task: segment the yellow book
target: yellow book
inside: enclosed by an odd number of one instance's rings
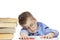
[[[0,22],[17,22],[17,19],[15,18],[0,18]]]
[[[12,40],[13,36],[13,34],[0,34],[0,40]]]
[[[0,27],[16,27],[18,25],[15,23],[0,23]]]
[[[17,19],[15,18],[0,18],[0,27],[15,27],[17,24]]]
[[[15,29],[14,28],[8,29],[10,28],[3,28],[5,29],[0,29],[0,33],[15,33]]]

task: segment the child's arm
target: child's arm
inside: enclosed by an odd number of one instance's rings
[[[28,32],[26,30],[22,30],[20,33],[20,38],[18,39],[22,40],[26,40],[24,39],[28,40]]]
[[[43,37],[51,38],[56,37],[58,37],[59,33],[58,31],[51,29],[49,29],[49,27],[42,23],[42,29],[45,35]]]

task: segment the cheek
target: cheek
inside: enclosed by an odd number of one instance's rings
[[[36,29],[37,27],[37,25],[35,24],[33,29]]]
[[[34,24],[33,27],[36,28],[37,26],[37,24]]]

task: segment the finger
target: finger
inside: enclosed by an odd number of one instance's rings
[[[45,36],[44,34],[43,38],[47,38],[46,34]]]
[[[28,36],[22,36],[18,39],[24,40],[28,40]]]
[[[19,40],[22,40],[24,38],[20,37]]]
[[[48,39],[52,38],[52,36],[50,35],[45,35],[45,38]]]
[[[19,36],[21,37],[18,39],[23,40],[23,36]]]
[[[23,40],[27,40],[27,37],[24,37]]]
[[[49,39],[50,39],[54,37],[50,36]]]
[[[51,36],[50,34],[49,39],[53,38],[52,34]]]
[[[29,40],[27,36],[23,38],[26,40]]]
[[[43,37],[43,38],[48,39],[48,36],[46,35],[44,36]]]
[[[27,38],[23,38],[26,40],[27,40]]]

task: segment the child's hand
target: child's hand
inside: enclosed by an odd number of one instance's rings
[[[40,38],[43,38],[50,39],[54,37],[54,33],[52,33],[54,32],[50,33],[46,35],[41,36]]]
[[[22,33],[19,39],[20,40],[28,40],[28,35],[27,37],[26,33]]]
[[[28,37],[20,37],[19,40],[29,40]]]

